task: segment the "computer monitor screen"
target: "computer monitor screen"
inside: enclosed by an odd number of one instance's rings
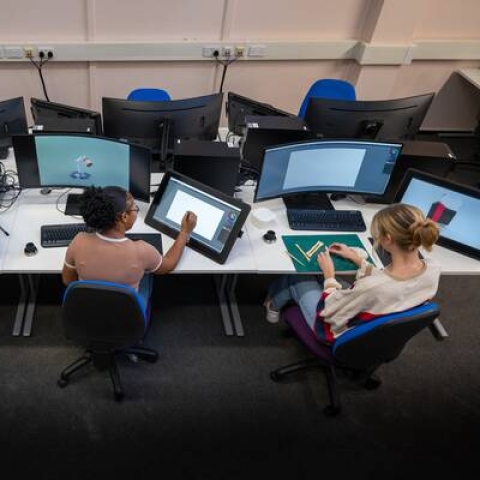
[[[31,109],[36,131],[51,132],[76,133],[89,133],[95,135],[102,135],[102,123],[101,114],[98,112],[77,107],[42,100],[35,98],[31,98]]]
[[[305,119],[311,130],[316,132],[327,138],[347,138],[396,140],[413,139],[418,131],[435,94],[429,94],[390,100],[361,101],[333,100],[322,98],[311,98],[306,111]]]
[[[0,101],[0,145],[5,146],[12,146],[12,135],[17,134],[24,134],[28,132],[26,116],[23,97],[18,97],[16,98]]]
[[[13,137],[13,143],[20,187],[25,188],[60,187],[119,186],[128,190],[138,199],[148,202],[150,198],[150,173],[151,151],[143,147],[109,139],[97,137],[86,134],[65,135],[61,134],[21,135]]]
[[[480,224],[478,220],[478,213],[480,209],[480,191],[439,177],[415,170],[409,170],[396,196],[396,201],[416,206],[427,216],[436,222],[440,228],[439,244],[456,251],[480,259]]]
[[[186,177],[176,172],[169,171],[164,176],[154,199],[145,219],[145,223],[169,235],[176,236],[181,229],[181,221],[187,210],[195,213],[197,217],[197,223],[190,237],[189,246],[217,262],[224,263],[236,240],[250,210],[250,206],[238,200],[227,196],[207,186]]]
[[[381,195],[384,191],[401,150],[402,145],[397,143],[381,143],[362,141],[340,141],[319,140],[266,148],[255,194],[255,202],[277,197],[284,197],[288,202],[288,197],[300,194],[300,200],[305,199],[301,194],[317,194],[336,193]],[[326,195],[318,195],[318,201],[330,207],[325,199]]]
[[[245,120],[245,116],[249,115],[266,116],[275,116],[290,117],[295,115],[276,108],[271,105],[254,100],[237,94],[232,92],[228,92],[226,111],[228,119],[228,130],[238,135],[242,135],[246,124]]]
[[[112,98],[102,98],[102,106],[105,135],[114,138],[125,139],[131,142],[142,144],[162,153],[164,159],[167,152],[172,150],[174,140],[178,138],[187,138],[203,140],[214,140],[217,136],[222,104],[223,93],[209,95],[185,99],[166,101],[134,101]]]

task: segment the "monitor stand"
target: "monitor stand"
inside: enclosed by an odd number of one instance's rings
[[[286,206],[287,210],[303,209],[312,210],[334,210],[334,207],[330,201],[326,193],[305,193],[303,194],[297,194],[293,196],[284,197],[283,200]]]
[[[173,119],[163,118],[159,123],[158,127],[160,134],[160,148],[154,149],[152,151],[152,158],[151,169],[152,173],[166,172],[168,163],[172,161],[172,156],[173,146],[172,144],[173,138],[171,134],[173,127]]]
[[[79,216],[80,214],[80,198],[81,194],[74,194],[70,193],[67,198],[65,211],[64,214],[66,215],[75,216]]]

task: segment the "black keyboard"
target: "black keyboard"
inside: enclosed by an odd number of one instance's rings
[[[321,231],[323,230],[332,231],[357,232],[366,231],[366,226],[360,211],[356,210],[325,210],[303,209],[288,209],[287,214],[290,228],[294,230],[312,230]]]
[[[81,232],[88,231],[87,226],[83,223],[74,223],[71,224],[45,225],[41,226],[41,246],[45,248],[52,247],[61,247],[68,246],[77,233]]]

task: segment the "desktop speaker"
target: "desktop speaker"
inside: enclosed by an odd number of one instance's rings
[[[383,195],[381,196],[367,196],[366,201],[372,203],[389,204],[394,202],[395,195],[408,169],[412,168],[442,177],[446,177],[454,169],[456,161],[456,157],[448,145],[440,142],[420,141],[411,140],[413,141],[402,141],[403,145],[402,152],[395,165],[389,182]]]

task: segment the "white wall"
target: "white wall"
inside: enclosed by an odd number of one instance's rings
[[[296,112],[309,85],[316,79],[324,77],[342,78],[354,82],[359,99],[390,98],[439,91],[457,68],[480,67],[480,2],[476,0],[308,0],[172,0],[44,0],[40,3],[29,0],[0,1],[1,11],[7,13],[0,32],[0,99],[23,95],[28,103],[31,96],[44,98],[37,72],[26,60],[9,60],[1,53],[4,46],[54,46],[59,55],[43,68],[50,100],[88,108],[100,109],[102,96],[125,97],[130,90],[139,86],[156,86],[167,89],[174,99],[210,93],[218,89],[222,70],[214,61],[201,58],[201,46],[216,42],[233,45],[258,43],[267,45],[265,59],[242,59],[229,66],[223,91],[231,90],[275,105],[285,110]],[[476,107],[472,106],[466,122],[461,112],[455,112],[445,125],[444,110],[440,118],[428,118],[427,127],[469,127]],[[95,58],[95,52],[104,50],[105,44],[118,55],[118,61],[112,61],[108,54]],[[148,50],[150,57],[154,59],[146,62],[141,55]],[[349,48],[358,42],[360,48]]]

